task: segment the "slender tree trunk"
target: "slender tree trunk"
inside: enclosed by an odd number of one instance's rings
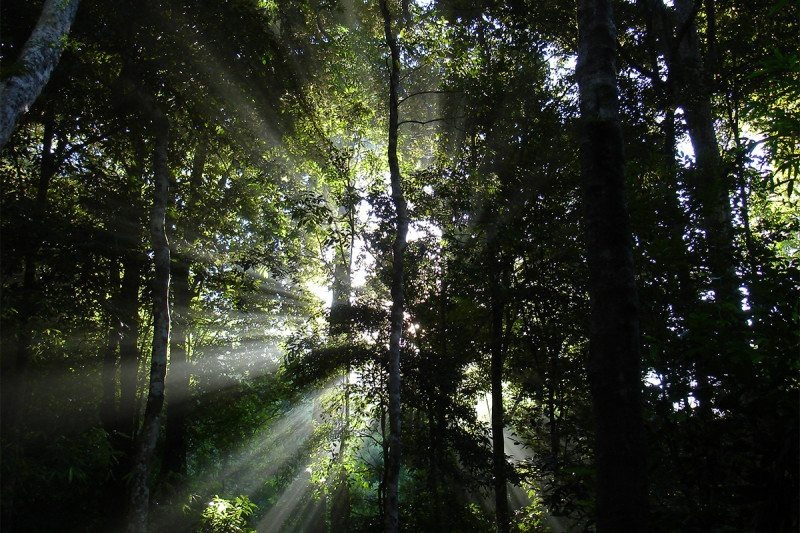
[[[596,511],[598,531],[629,532],[647,531],[647,490],[641,398],[638,305],[635,285],[629,217],[625,196],[623,144],[618,112],[618,94],[615,63],[616,39],[611,0],[578,0],[578,58],[576,74],[579,86],[582,130],[582,172],[591,309],[589,375],[596,431],[595,454],[597,477]]]
[[[170,330],[169,296],[170,274],[170,251],[166,231],[166,211],[169,198],[168,190],[170,178],[168,166],[169,120],[161,113],[153,113],[154,138],[153,166],[154,172],[154,193],[150,224],[152,244],[154,252],[155,274],[153,289],[154,331],[152,345],[149,391],[141,430],[136,438],[136,448],[131,476],[128,518],[128,532],[147,532],[148,510],[150,497],[149,481],[153,457],[161,423],[161,413],[164,402],[164,390]]]
[[[427,417],[428,439],[428,469],[427,482],[431,500],[430,503],[431,511],[432,527],[437,531],[441,529],[441,513],[439,479],[439,454],[440,454],[438,434],[436,406],[438,403],[435,398],[436,390],[431,390],[430,397],[426,405]]]
[[[487,237],[487,254],[491,305],[491,389],[492,407],[491,416],[493,471],[495,499],[495,513],[496,529],[498,533],[507,533],[510,529],[510,519],[508,502],[504,429],[505,425],[503,399],[503,318],[505,305],[501,284],[501,267],[496,237],[497,229],[492,226]]]
[[[711,287],[724,319],[726,331],[718,344],[733,342],[732,346],[742,349],[741,334],[744,322],[735,263],[734,239],[730,203],[730,185],[727,181],[716,135],[711,97],[712,93],[710,69],[716,64],[715,19],[713,2],[705,0],[708,22],[708,37],[707,58],[713,63],[707,66],[702,60],[696,20],[699,5],[692,0],[676,0],[674,18],[662,0],[646,0],[644,4],[647,16],[661,44],[668,71],[668,86],[673,89],[676,101],[683,109],[688,133],[695,155],[695,167],[688,181],[689,189],[699,206],[701,223],[705,236],[705,261],[711,275]]]
[[[35,101],[48,81],[60,58],[64,45],[64,39],[67,35],[77,12],[79,0],[45,0],[39,20],[22,50],[18,62],[20,68],[18,72],[0,81],[0,151],[5,146],[20,116],[28,111]]]
[[[189,265],[184,256],[176,255],[172,262],[171,274],[174,298],[172,329],[170,340],[169,365],[169,383],[171,399],[166,408],[166,424],[164,448],[163,473],[181,475],[185,474],[187,449],[186,430],[186,420],[190,398],[187,350],[188,330],[188,314],[191,298],[189,279]]]
[[[101,381],[102,393],[100,411],[101,420],[104,428],[109,435],[116,433],[119,423],[119,416],[116,395],[116,376],[118,365],[117,351],[120,343],[121,329],[119,314],[120,292],[120,276],[119,261],[112,257],[109,269],[109,279],[111,287],[111,295],[108,301],[108,309],[109,321],[106,345],[103,356],[103,363],[101,375]]]
[[[332,286],[332,298],[329,329],[331,334],[351,333],[351,329],[347,322],[346,311],[350,304],[352,278],[352,243],[345,244],[340,241],[335,245],[334,256],[334,274]],[[347,215],[351,220],[353,205],[339,207],[339,215]],[[351,226],[350,231],[355,231]]]
[[[140,304],[140,292],[145,259],[139,252],[141,224],[138,220],[138,213],[128,212],[125,217],[125,239],[128,245],[122,258],[123,274],[120,301],[120,317],[122,330],[120,344],[120,399],[119,403],[121,440],[119,445],[124,452],[117,469],[120,478],[127,475],[130,471],[132,461],[134,440],[138,427],[139,402],[138,393],[138,378],[141,355],[143,351],[139,346],[140,320],[139,316]],[[146,148],[140,138],[135,144],[136,168],[129,177],[130,187],[140,187],[144,179],[144,171],[146,164]]]
[[[350,430],[350,389],[349,376],[352,368],[347,364],[343,378],[344,396],[342,413],[343,419],[338,452],[340,465],[335,484],[336,488],[331,519],[331,525],[334,531],[347,531],[349,527],[349,520],[351,501],[349,478],[349,473],[343,463],[347,447]],[[341,246],[338,260],[335,266],[331,311],[332,320],[330,325],[331,333],[346,333],[350,342],[352,336],[350,327],[343,328],[344,324],[341,312],[350,305],[352,261],[352,252]]]
[[[350,366],[348,365],[345,371],[344,382],[344,396],[342,429],[340,435],[338,458],[340,463],[335,484],[335,490],[331,512],[331,525],[332,531],[348,531],[351,502],[349,479],[349,473],[343,463],[347,448],[350,430],[350,386],[349,382]]]
[[[124,516],[126,496],[126,477],[131,470],[135,424],[136,398],[136,375],[138,360],[137,342],[138,338],[139,284],[140,275],[138,262],[124,256],[122,263],[124,269],[121,286],[116,299],[116,308],[113,317],[116,322],[116,335],[119,347],[119,401],[115,409],[115,417],[110,435],[110,443],[118,454],[118,458],[107,481],[104,493],[103,503],[107,528],[115,531],[121,528]],[[108,394],[115,389],[115,376],[111,374]],[[104,380],[104,387],[109,386]]]
[[[679,28],[689,25],[683,39],[678,44],[677,64],[673,62],[672,68],[677,70],[680,88],[679,96],[684,112],[687,128],[695,155],[695,170],[693,174],[692,189],[700,205],[707,250],[707,262],[712,277],[711,284],[717,301],[741,311],[741,296],[735,267],[729,193],[729,189],[717,139],[711,101],[710,77],[701,58],[700,48],[696,25],[692,19],[695,8],[693,0],[675,0]]]
[[[336,246],[335,256],[334,277],[332,287],[332,310],[337,309],[350,304],[351,289],[352,255],[351,246],[340,243]],[[339,215],[349,215],[353,208],[352,206],[340,206]],[[352,227],[349,231],[353,231]]]
[[[190,322],[189,317],[192,295],[189,281],[190,261],[186,251],[178,253],[176,249],[171,265],[173,285],[174,305],[173,331],[170,339],[169,384],[172,400],[167,406],[166,433],[164,451],[164,474],[174,473],[183,476],[186,472],[187,442],[186,430],[191,401],[188,345]],[[191,231],[189,217],[193,211],[197,200],[207,157],[207,151],[205,143],[201,141],[196,150],[189,180],[189,193],[184,210],[176,224],[176,228],[187,243],[192,239],[188,236]]]
[[[379,512],[380,523],[385,523],[386,507],[386,491],[388,475],[389,451],[389,446],[386,428],[387,409],[385,404],[382,400],[380,407],[380,421],[381,441],[383,461],[382,465],[380,482],[378,488]]]
[[[393,245],[393,264],[391,290],[392,299],[389,356],[388,394],[389,398],[389,442],[384,519],[384,530],[388,533],[399,532],[399,500],[398,487],[401,458],[401,387],[400,358],[404,308],[403,272],[408,224],[407,206],[403,193],[397,150],[398,136],[398,98],[400,59],[400,52],[395,33],[392,27],[392,19],[387,0],[380,0],[380,6],[384,21],[385,39],[390,51],[389,118],[388,151],[391,185],[391,194],[395,209],[396,236]]]
[[[548,386],[548,401],[547,405],[550,434],[550,450],[552,459],[553,469],[555,473],[559,472],[560,438],[556,413],[555,383],[551,382]]]
[[[123,275],[120,299],[121,303],[120,308],[121,333],[120,346],[120,400],[119,404],[120,420],[120,430],[132,444],[137,429],[136,424],[138,407],[137,397],[138,370],[140,355],[138,346],[139,338],[139,293],[141,281],[141,261],[134,256],[137,252],[132,250],[127,257],[123,258]],[[129,444],[128,452],[132,451]]]

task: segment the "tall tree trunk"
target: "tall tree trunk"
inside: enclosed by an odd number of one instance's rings
[[[349,474],[343,463],[347,447],[350,431],[350,386],[349,377],[351,370],[350,364],[347,364],[343,378],[344,396],[343,400],[342,425],[338,452],[340,465],[335,484],[335,494],[331,516],[331,526],[334,531],[347,531],[349,527],[349,521],[351,501]],[[352,241],[347,248],[340,245],[337,250],[332,291],[331,318],[330,330],[332,334],[339,333],[347,333],[348,342],[352,340],[352,328],[344,322],[342,312],[350,306],[352,261]],[[344,210],[352,210],[352,205],[348,205]]]
[[[190,322],[189,317],[192,295],[189,281],[190,263],[187,250],[180,254],[177,250],[171,263],[172,271],[174,302],[174,326],[170,340],[169,383],[172,400],[167,406],[166,435],[164,453],[164,474],[174,473],[183,476],[186,472],[187,442],[186,432],[187,418],[190,412],[191,399],[188,348]],[[189,191],[184,209],[176,224],[176,229],[186,242],[180,246],[187,246],[192,239],[189,235],[191,231],[189,218],[196,204],[207,158],[206,144],[202,140],[196,149],[189,181]],[[175,239],[176,247],[179,239]]]
[[[395,33],[392,27],[392,19],[387,0],[380,0],[380,7],[384,22],[385,39],[390,51],[390,60],[388,156],[391,185],[391,195],[395,210],[396,235],[393,245],[393,264],[391,288],[392,301],[389,355],[388,397],[389,401],[389,441],[384,520],[384,530],[388,533],[399,532],[399,500],[398,487],[401,457],[401,386],[400,363],[401,342],[403,326],[404,304],[403,273],[408,223],[407,207],[403,192],[397,151],[398,137],[398,98],[400,59],[400,52]]]
[[[119,314],[120,292],[120,275],[119,262],[116,258],[112,258],[109,268],[109,280],[111,288],[111,294],[108,300],[108,311],[109,321],[106,345],[103,355],[103,362],[101,374],[101,381],[102,393],[100,411],[101,421],[106,432],[111,435],[117,432],[119,420],[118,406],[116,396],[116,376],[118,365],[117,351],[120,343],[121,329]]]
[[[744,318],[741,308],[741,297],[735,263],[734,240],[730,202],[730,185],[727,180],[714,125],[711,72],[717,60],[713,1],[705,0],[706,14],[709,19],[707,57],[713,64],[707,66],[702,60],[696,21],[699,5],[692,0],[676,0],[674,17],[662,0],[645,0],[643,4],[646,15],[661,45],[668,72],[667,86],[674,94],[675,101],[683,108],[688,133],[695,155],[695,165],[688,181],[689,190],[699,205],[701,223],[705,240],[705,262],[710,274],[711,284],[723,321],[723,334],[718,345],[728,344],[738,349],[746,349],[742,341]]]
[[[346,245],[340,242],[336,245],[335,254],[334,277],[332,287],[332,309],[339,308],[350,304],[351,289],[352,257],[352,247],[350,243]],[[350,218],[353,206],[352,205],[339,207],[339,215],[346,215]],[[350,228],[351,233],[354,228]]]
[[[161,423],[161,413],[164,402],[164,389],[170,329],[169,294],[170,276],[170,251],[166,231],[166,213],[169,196],[168,191],[170,179],[168,165],[169,127],[168,119],[161,112],[153,112],[154,141],[153,162],[154,178],[154,192],[150,223],[151,238],[154,253],[155,275],[153,286],[153,312],[154,318],[149,390],[141,431],[137,435],[134,460],[131,476],[128,516],[128,532],[147,532],[149,498],[149,481],[153,457]]]
[[[119,347],[119,401],[115,409],[115,418],[110,435],[110,442],[118,455],[118,459],[106,484],[103,501],[107,527],[116,531],[122,527],[121,521],[124,517],[126,494],[126,485],[125,480],[131,469],[137,405],[136,397],[137,367],[140,353],[137,348],[139,299],[140,263],[126,255],[134,253],[128,250],[122,260],[123,272],[121,285],[116,298],[116,305],[113,317],[116,322],[116,335]],[[112,374],[108,393],[115,389],[115,376]],[[111,369],[105,369],[103,373],[109,373]],[[106,381],[104,377],[104,387],[109,386]]]
[[[491,393],[492,403],[491,418],[493,469],[495,500],[495,513],[496,529],[498,533],[506,533],[510,531],[510,521],[507,488],[504,425],[503,388],[502,384],[503,374],[503,319],[505,304],[501,284],[501,265],[497,242],[497,228],[493,226],[488,232],[487,239],[487,257],[490,289],[491,325]]]
[[[439,479],[439,449],[437,419],[436,405],[438,403],[435,398],[436,391],[432,389],[426,406],[428,437],[428,471],[426,479],[431,500],[430,502],[432,527],[436,530],[441,530],[441,513]]]
[[[127,211],[124,216],[124,241],[128,244],[122,257],[123,274],[120,298],[120,319],[122,327],[120,345],[120,399],[119,403],[120,423],[120,445],[123,455],[117,470],[121,477],[129,473],[132,460],[134,439],[137,431],[139,406],[138,395],[138,372],[142,351],[139,346],[140,323],[139,318],[140,302],[139,297],[145,260],[139,249],[140,245],[141,231],[138,213]],[[146,148],[140,138],[134,145],[136,167],[128,178],[129,186],[139,188],[143,182],[146,163]]]
[[[558,427],[558,421],[556,416],[555,377],[553,377],[547,387],[548,393],[547,407],[548,415],[548,421],[550,433],[550,451],[552,460],[553,470],[556,474],[559,472],[560,438]]]
[[[45,0],[41,14],[31,35],[22,49],[18,62],[19,68],[18,72],[0,81],[0,151],[5,146],[20,116],[27,111],[37,98],[48,81],[60,58],[64,45],[64,39],[67,35],[77,12],[79,0]]]
[[[346,245],[343,241],[342,234],[337,234],[338,240],[334,248],[334,274],[332,286],[332,298],[330,314],[330,334],[346,333],[350,335],[351,331],[346,314],[347,309],[350,305],[352,278],[352,239]],[[348,205],[339,207],[339,216],[346,215],[352,221],[352,213],[354,206]],[[355,228],[350,227],[351,236]]]
[[[172,329],[170,340],[169,365],[169,383],[171,399],[166,408],[166,423],[163,468],[165,474],[171,473],[181,475],[185,474],[187,449],[186,430],[186,420],[190,398],[188,362],[187,354],[188,326],[188,311],[190,306],[191,296],[189,281],[189,264],[184,255],[177,255],[173,258],[171,273],[174,298]]]
[[[445,410],[441,408],[440,398],[449,394],[432,384],[429,396],[428,407],[429,469],[428,478],[429,490],[431,494],[432,520],[432,527],[438,530],[442,528],[442,505],[440,471],[442,437],[446,429]],[[439,361],[448,362],[448,311],[447,270],[446,261],[442,258],[440,277],[440,288],[438,312],[438,356],[433,367],[433,372],[438,373]]]
[[[333,531],[348,531],[351,505],[351,499],[349,479],[349,474],[344,464],[344,454],[346,453],[350,431],[350,385],[349,381],[350,365],[346,366],[344,378],[343,418],[338,451],[339,468],[335,482],[335,492],[332,500],[331,519],[331,527]]]
[[[618,112],[618,93],[615,68],[616,34],[610,0],[578,0],[578,57],[576,73],[579,86],[582,134],[581,152],[590,301],[591,305],[589,373],[596,432],[595,452],[597,490],[596,499],[597,531],[647,531],[647,487],[641,399],[638,305],[635,284],[629,218],[625,195],[623,144]]]
[[[690,0],[676,0],[677,22],[678,31],[685,27],[682,40],[678,42],[677,61],[673,61],[669,68],[677,74],[680,88],[678,94],[683,109],[689,135],[695,155],[695,166],[691,188],[700,205],[701,215],[706,242],[708,267],[711,273],[711,285],[715,292],[715,299],[741,313],[741,297],[738,278],[735,268],[729,190],[715,130],[711,99],[711,80],[702,60],[696,26],[694,19],[696,14],[694,2]]]
[[[129,255],[123,258],[123,275],[120,296],[120,319],[121,323],[120,356],[120,400],[119,404],[120,422],[119,427],[121,432],[132,444],[136,431],[137,407],[137,378],[140,353],[138,348],[139,336],[139,296],[142,262],[135,257],[136,251],[132,250]],[[128,445],[128,452],[132,451]]]
[[[381,476],[378,487],[379,518],[381,523],[385,522],[386,506],[386,490],[388,475],[388,466],[389,446],[387,432],[386,428],[387,410],[385,402],[381,399],[380,410],[380,418],[379,422],[381,435],[381,441],[383,461],[381,471]]]

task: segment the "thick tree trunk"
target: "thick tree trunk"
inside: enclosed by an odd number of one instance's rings
[[[618,93],[615,68],[616,36],[610,0],[578,0],[578,60],[576,72],[579,86],[582,129],[582,168],[590,300],[591,308],[589,375],[594,413],[596,438],[595,447],[597,478],[596,510],[598,531],[615,531],[638,532],[647,530],[647,488],[641,400],[638,306],[635,284],[629,219],[625,196],[623,144],[618,113]]]
[[[487,237],[487,255],[490,290],[491,322],[491,394],[492,402],[491,421],[494,489],[495,495],[495,515],[496,529],[498,533],[507,533],[510,529],[510,521],[507,490],[506,459],[505,454],[503,390],[502,384],[503,372],[503,317],[505,305],[500,279],[501,275],[501,268],[496,239],[496,228],[492,228]]]
[[[380,6],[384,21],[384,30],[386,42],[390,50],[390,60],[388,157],[391,183],[391,194],[395,209],[396,236],[393,245],[393,264],[391,288],[392,301],[389,358],[388,394],[389,398],[389,441],[384,520],[384,530],[388,533],[399,532],[399,500],[398,487],[401,457],[401,389],[400,358],[404,308],[403,272],[408,226],[407,206],[403,193],[397,150],[398,136],[398,96],[400,61],[400,51],[392,25],[392,19],[387,0],[380,0]]]
[[[45,0],[41,15],[32,33],[22,50],[18,62],[21,67],[18,72],[0,82],[0,151],[5,146],[20,116],[27,111],[37,98],[48,81],[60,58],[64,45],[64,41],[77,12],[79,0]]]
[[[131,477],[128,516],[128,532],[147,532],[149,498],[149,481],[153,457],[161,423],[161,413],[164,402],[164,390],[170,329],[169,296],[170,274],[170,251],[166,231],[166,213],[169,196],[168,191],[170,179],[168,165],[169,125],[167,118],[162,113],[153,113],[154,139],[153,163],[154,175],[154,192],[150,223],[151,238],[154,253],[155,275],[153,286],[153,304],[154,324],[149,389],[142,427],[137,436]]]

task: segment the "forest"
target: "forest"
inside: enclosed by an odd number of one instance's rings
[[[797,532],[800,520],[800,0],[3,0],[0,13],[0,524],[4,532],[621,532]]]

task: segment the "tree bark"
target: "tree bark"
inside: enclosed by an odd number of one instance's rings
[[[588,377],[591,388],[595,425],[596,501],[597,531],[618,531],[635,532],[647,530],[647,487],[641,399],[638,305],[635,285],[629,217],[625,196],[623,143],[619,119],[615,58],[616,54],[616,34],[610,0],[578,0],[578,57],[576,73],[579,86],[582,135],[582,173],[591,313]]]
[[[734,239],[730,203],[730,185],[727,181],[715,129],[712,102],[711,76],[707,65],[702,60],[696,20],[698,5],[691,0],[676,0],[674,15],[661,0],[645,0],[644,5],[646,15],[661,45],[668,72],[667,86],[683,110],[688,133],[695,155],[695,164],[687,186],[700,207],[700,220],[705,236],[705,255],[716,300],[731,312],[725,313],[730,323],[743,325],[744,319],[741,309],[741,297],[735,263]],[[709,19],[707,59],[716,63],[715,24]],[[713,2],[705,0],[707,15],[715,19]]]
[[[186,430],[186,420],[190,398],[187,346],[188,334],[188,314],[191,298],[189,282],[189,264],[185,257],[176,255],[172,262],[171,270],[174,298],[173,317],[173,327],[170,339],[169,366],[169,382],[171,398],[166,410],[166,430],[164,446],[164,473],[185,474],[187,449]]]
[[[189,317],[192,295],[189,281],[190,263],[187,253],[175,252],[172,262],[172,268],[174,303],[174,326],[170,340],[169,383],[172,400],[167,406],[166,434],[164,452],[164,472],[185,475],[187,451],[186,421],[189,414],[191,397],[188,346],[190,322]],[[184,210],[177,222],[176,226],[187,243],[192,240],[189,235],[191,230],[189,217],[194,209],[201,185],[207,157],[207,149],[205,143],[201,141],[196,150],[189,180],[189,192]]]
[[[126,492],[125,478],[131,470],[136,407],[136,387],[138,356],[137,342],[138,338],[139,285],[140,271],[139,263],[123,255],[122,264],[124,270],[121,286],[118,291],[112,317],[115,322],[111,327],[110,334],[115,335],[119,350],[119,365],[115,357],[113,367],[107,360],[108,367],[104,368],[104,396],[116,390],[116,371],[119,367],[119,401],[114,407],[114,418],[112,423],[106,425],[111,444],[118,454],[118,459],[106,483],[103,500],[104,511],[107,527],[116,530],[121,528],[125,510]]]
[[[120,292],[120,275],[119,262],[116,258],[112,258],[109,268],[109,280],[111,288],[111,294],[108,301],[108,330],[106,346],[103,356],[103,363],[101,377],[102,396],[100,410],[101,422],[108,435],[116,433],[119,421],[118,406],[116,396],[116,376],[118,365],[117,351],[120,343],[121,329],[119,314]]]
[[[387,473],[385,496],[384,530],[388,533],[399,532],[399,500],[398,487],[401,457],[401,389],[400,358],[404,313],[404,295],[403,282],[404,254],[407,244],[408,218],[406,201],[403,194],[401,176],[397,152],[398,136],[398,98],[400,59],[400,52],[395,33],[392,27],[392,19],[387,0],[380,0],[380,7],[384,22],[385,39],[390,51],[389,109],[388,156],[391,185],[391,195],[395,210],[396,235],[393,245],[393,264],[391,288],[392,301],[389,355],[388,395],[389,403],[389,441]]]
[[[21,67],[18,73],[0,81],[0,151],[5,146],[20,116],[25,113],[35,101],[48,81],[60,58],[64,45],[64,40],[75,17],[80,0],[45,0],[42,12],[31,35],[22,49],[18,62]]]
[[[343,382],[344,391],[342,421],[338,454],[340,463],[335,484],[335,494],[331,516],[331,526],[334,531],[348,531],[351,505],[351,497],[349,473],[343,462],[348,443],[350,431],[350,387],[349,376],[352,368],[348,362],[344,371]],[[331,334],[345,333],[349,342],[353,341],[352,328],[349,322],[345,323],[342,312],[350,306],[350,300],[352,289],[352,272],[353,242],[351,237],[346,246],[340,242],[336,248],[334,274],[332,289],[331,319],[330,330]],[[349,200],[347,205],[340,207],[340,215],[347,215],[348,220],[352,221],[354,207]],[[354,234],[355,229],[351,222],[350,235]]]
[[[548,415],[548,420],[550,435],[550,450],[552,461],[552,468],[555,473],[559,473],[560,438],[558,427],[558,421],[556,415],[556,410],[555,383],[556,379],[554,375],[547,387],[548,393],[547,407]]]
[[[345,244],[341,234],[337,232],[338,241],[334,247],[334,274],[332,286],[332,297],[329,329],[331,334],[347,333],[349,337],[353,331],[348,321],[347,311],[349,307],[352,288],[352,262],[353,246],[351,241]],[[339,216],[347,215],[348,220],[352,220],[354,207],[350,204],[339,208]],[[350,233],[353,234],[355,228],[349,227]]]
[[[123,262],[123,275],[120,300],[121,300],[120,319],[122,329],[120,343],[120,430],[129,440],[133,441],[136,431],[137,393],[137,372],[140,356],[138,347],[139,335],[139,293],[141,281],[141,262],[135,257],[124,257]],[[134,250],[129,254],[136,254]]]
[[[139,406],[138,395],[138,373],[142,351],[139,346],[140,323],[139,318],[140,301],[139,297],[145,260],[139,249],[140,243],[140,224],[137,214],[126,210],[124,227],[128,230],[124,233],[128,247],[122,257],[123,273],[120,301],[120,317],[122,329],[120,344],[120,424],[121,442],[125,452],[119,466],[119,471],[123,476],[128,474],[132,460],[134,439],[137,431]],[[146,148],[140,138],[134,145],[136,166],[129,178],[130,186],[138,188],[143,180],[146,164]]]
[[[155,111],[152,115],[154,134],[153,166],[154,172],[154,192],[150,223],[151,239],[154,253],[155,275],[153,286],[153,303],[154,327],[148,396],[141,430],[136,437],[135,453],[131,475],[128,516],[128,532],[147,532],[149,497],[149,481],[152,460],[161,423],[161,413],[164,402],[164,388],[170,330],[169,295],[170,275],[170,251],[166,231],[166,211],[169,198],[168,190],[170,178],[168,166],[169,122],[163,113]]]
[[[669,66],[678,72],[680,102],[683,108],[688,132],[695,155],[695,166],[691,187],[700,205],[707,250],[707,262],[711,275],[711,285],[714,290],[716,300],[741,311],[741,296],[734,261],[733,236],[728,185],[717,139],[711,101],[711,81],[701,58],[700,48],[696,25],[693,20],[694,4],[692,0],[675,0],[678,28],[686,27],[685,36],[678,44],[677,62]]]

